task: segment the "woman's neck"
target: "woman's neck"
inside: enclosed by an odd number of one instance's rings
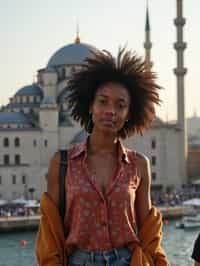
[[[102,133],[93,131],[90,136],[88,146],[90,155],[91,154],[103,154],[101,155],[111,154],[115,155],[117,152],[117,143],[118,137],[113,135],[103,134]]]

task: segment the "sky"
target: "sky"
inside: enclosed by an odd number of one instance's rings
[[[75,41],[77,21],[78,22],[81,42],[87,43],[101,49],[105,49],[116,55],[119,47],[125,45],[141,56],[145,56],[143,47],[145,35],[145,21],[147,0],[103,0],[99,1],[95,0],[25,0],[0,0],[1,5],[0,14],[0,105],[4,105],[8,103],[9,99],[23,86],[31,84],[35,79],[38,70],[45,67],[51,56],[60,48]],[[174,120],[177,116],[177,111],[176,96],[177,92],[176,85],[176,78],[172,71],[176,66],[176,54],[172,44],[176,41],[176,30],[173,21],[176,16],[176,0],[148,0],[151,31],[151,37],[153,45],[152,50],[152,60],[154,64],[153,69],[157,74],[157,83],[164,88],[160,93],[162,101],[161,106],[157,108],[157,115],[164,120]],[[198,64],[200,60],[200,33],[199,24],[200,0],[183,0],[183,14],[186,19],[186,24],[184,28],[184,41],[188,43],[185,52],[185,66],[188,70],[185,80],[185,88],[186,116],[191,117],[195,112],[200,116],[200,89],[198,88],[200,83],[200,72]]]

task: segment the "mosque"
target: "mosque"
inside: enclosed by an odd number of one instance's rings
[[[33,84],[25,86],[16,91],[15,95],[9,99],[9,103],[0,109],[0,198],[5,199],[15,199],[21,197],[39,199],[42,191],[46,190],[46,179],[49,162],[54,152],[61,148],[65,148],[73,144],[78,143],[86,137],[86,133],[70,117],[68,113],[65,98],[68,93],[67,85],[70,77],[73,72],[79,70],[84,59],[90,56],[92,50],[98,50],[94,46],[81,42],[78,33],[74,43],[66,45],[55,52],[49,60],[47,66],[38,70],[37,81]],[[177,41],[174,45],[177,55],[177,66],[174,70],[177,80],[177,99],[178,114],[177,121],[173,124],[164,123],[161,119],[156,118],[151,129],[146,132],[143,136],[136,136],[132,137],[125,142],[126,146],[134,149],[147,155],[151,161],[152,175],[152,190],[163,192],[167,189],[177,189],[188,182],[186,176],[187,144],[186,137],[187,137],[184,106],[184,77],[187,71],[184,67],[184,58],[183,54],[187,44],[183,41],[183,27],[185,23],[183,16],[183,4],[182,0],[177,0],[177,16],[174,21],[177,31]],[[144,47],[145,51],[146,61],[151,68],[151,50],[152,46],[151,42],[149,16],[147,7]]]

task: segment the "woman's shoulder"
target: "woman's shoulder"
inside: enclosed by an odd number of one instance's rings
[[[148,158],[145,154],[138,152],[136,152],[136,160],[139,164],[144,165],[148,164],[149,163],[149,159]]]
[[[136,168],[139,175],[140,176],[146,176],[146,173],[149,172],[150,166],[150,162],[147,156],[144,154],[140,152],[130,149],[128,149],[127,152],[128,152],[128,156],[131,162]]]
[[[67,149],[69,159],[73,159],[74,158],[83,152],[86,151],[87,147],[85,140],[84,142],[83,142],[76,144],[72,145],[69,147]]]
[[[149,163],[149,161],[148,157],[144,154],[133,149],[126,148],[126,151],[128,156],[130,160],[136,162],[134,163],[145,164]]]

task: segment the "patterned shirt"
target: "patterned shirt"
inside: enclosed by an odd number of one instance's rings
[[[111,181],[104,195],[98,183],[89,173],[86,162],[87,154],[87,141],[68,150],[68,162],[67,175],[65,184],[66,190],[66,202],[65,227],[68,233],[65,243],[67,253],[69,254],[76,248],[93,251],[102,251],[123,246],[128,246],[135,242],[139,241],[136,234],[135,205],[135,201],[136,191],[140,182],[135,162],[136,156],[136,152],[126,149],[119,140],[118,143],[118,160],[119,166],[115,176]]]

